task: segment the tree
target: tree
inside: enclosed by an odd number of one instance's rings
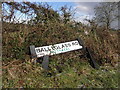
[[[23,2],[3,2],[3,9],[2,7],[3,11],[3,21],[8,21],[8,19],[10,23],[12,20],[12,18],[13,20],[15,16],[15,12],[19,11],[19,13],[21,13],[27,16],[27,17],[31,17],[31,20],[28,22],[32,22],[34,24],[42,23],[46,23],[48,21],[53,21],[57,20],[55,21],[59,20],[60,17],[59,16],[58,12],[53,10],[47,3],[41,4],[43,3],[39,3]],[[7,6],[9,8],[4,8]]]
[[[34,19],[31,20],[34,21],[34,24],[43,23],[44,23],[44,24],[49,22],[50,21],[54,21],[52,22],[59,21],[59,17],[60,19],[58,12],[53,10],[50,5],[49,5],[46,3],[42,5],[43,4],[38,3],[37,4],[33,4],[38,7],[37,9],[33,8],[34,12],[36,16],[35,15]]]
[[[98,7],[97,5],[95,9],[95,13],[96,19],[98,24],[103,26],[104,24],[108,30],[109,28],[110,30],[111,23],[117,20],[118,18],[118,7],[117,2],[103,2],[99,3]]]
[[[95,18],[91,19],[85,19],[85,22],[86,20],[89,24],[92,32],[95,31],[98,25],[96,22]]]
[[[73,18],[75,14],[75,10],[72,10],[72,7],[68,7],[65,5],[66,6],[62,6],[60,10],[62,14],[62,20],[65,24],[70,22]]]

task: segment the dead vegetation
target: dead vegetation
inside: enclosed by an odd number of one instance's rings
[[[107,64],[111,65],[115,68],[118,64],[118,31],[110,30],[103,27],[99,27],[95,26],[94,28],[94,23],[92,23],[92,25],[88,26],[83,24],[79,22],[71,21],[70,17],[71,19],[70,11],[67,12],[67,8],[65,7],[60,8],[63,12],[63,16],[61,19],[59,13],[51,9],[48,5],[34,4],[27,2],[22,4],[16,3],[11,3],[5,3],[10,6],[12,11],[10,17],[6,16],[3,17],[3,30],[2,28],[3,34],[3,42],[2,40],[3,46],[3,67],[2,65],[3,71],[3,75],[5,75],[3,80],[4,86],[5,87],[9,86],[10,87],[36,87],[35,82],[37,85],[36,81],[43,81],[40,85],[42,87],[48,87],[43,82],[49,82],[45,80],[43,80],[44,76],[42,75],[46,75],[44,71],[41,67],[41,64],[35,65],[32,64],[29,56],[29,47],[30,45],[41,46],[59,43],[67,41],[76,40],[74,39],[81,38],[84,42],[86,47],[87,46],[91,50],[94,57],[97,62],[100,66],[106,66]],[[50,72],[48,76],[52,76],[52,78],[48,80],[53,84],[48,86],[51,87],[62,87],[60,86],[68,87],[63,85],[61,80],[57,77],[60,73],[64,74],[65,72],[70,71],[70,73],[65,74],[65,77],[61,77],[62,79],[67,78],[66,74],[67,75],[73,80],[80,76],[84,75],[89,76],[89,74],[93,72],[89,69],[89,64],[86,68],[86,64],[82,64],[83,62],[87,63],[87,59],[84,57],[80,57],[78,56],[83,55],[83,53],[79,51],[72,51],[74,52],[69,52],[67,53],[54,56],[51,57],[50,62]],[[37,15],[36,17],[31,19],[28,23],[14,23],[12,19],[16,19],[14,18],[13,18],[14,14],[13,12],[14,10],[18,10],[23,13],[28,14],[30,14],[29,10],[31,10]],[[7,81],[8,79],[10,84],[13,80],[14,81],[14,85],[7,85]],[[64,82],[66,86],[67,85],[67,81],[68,79]],[[83,85],[84,86],[89,86],[88,82],[87,84]],[[88,34],[85,34],[86,29],[88,32]],[[37,75],[40,75],[40,78],[37,78]],[[11,20],[9,22],[5,21],[7,20]],[[79,75],[76,77],[73,75]],[[77,86],[73,84],[73,86],[75,86],[76,87]],[[41,10],[39,13],[39,9]],[[97,72],[95,75],[97,76]],[[79,78],[79,80],[81,79],[83,78]],[[54,82],[50,81],[53,80]],[[35,80],[33,79],[36,78]],[[78,83],[77,81],[75,82]],[[103,86],[105,85],[100,85]]]

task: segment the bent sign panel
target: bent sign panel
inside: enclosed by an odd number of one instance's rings
[[[81,49],[82,49],[82,47],[77,40],[72,41],[63,43],[61,43],[53,45],[46,46],[40,47],[36,47],[35,50],[37,57],[43,57],[41,56],[51,55],[63,53],[70,51]]]

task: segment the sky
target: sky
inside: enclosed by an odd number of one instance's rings
[[[14,0],[18,2],[25,1],[38,2],[115,2],[113,1],[118,2],[119,2],[119,0]],[[10,1],[13,1],[13,0],[9,0]],[[7,0],[5,0],[7,1],[9,1]]]
[[[75,10],[75,14],[74,19],[77,21],[81,21],[82,23],[86,23],[84,19],[86,18],[91,19],[92,19],[93,16],[94,18],[94,7],[100,2],[47,2],[54,10],[59,11],[62,6],[67,5],[68,7],[72,7],[73,10]],[[24,21],[25,17],[24,15],[21,19],[22,20],[23,19]],[[17,14],[18,18],[21,14],[19,13]]]
[[[51,5],[54,10],[59,10],[59,8],[65,5],[67,5],[69,8],[71,6],[73,9],[73,11],[74,9],[76,14],[75,15],[75,20],[78,21],[84,22],[84,20],[85,18],[92,19],[92,18],[94,15],[94,8],[97,4],[98,6],[98,2],[50,2],[47,4]]]
[[[69,8],[71,6],[74,11],[75,9],[75,13],[76,13],[74,17],[75,20],[78,21],[79,21],[86,24],[87,22],[83,19],[87,18],[88,19],[92,19],[94,16],[94,9],[100,2],[97,1],[103,1],[101,0],[96,0],[96,2],[47,2],[53,9],[58,11],[61,9],[59,8],[65,5],[67,5]],[[34,2],[35,1],[35,2],[39,1],[40,3],[40,0],[27,0],[28,1]],[[17,17],[19,17],[20,15],[23,16],[19,13],[17,13]],[[24,15],[21,19],[21,20],[24,19],[22,20],[26,19]],[[117,27],[115,25],[117,25],[117,23],[114,25],[113,23],[113,26]]]

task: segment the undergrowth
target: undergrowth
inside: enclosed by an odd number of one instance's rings
[[[58,64],[56,63],[58,62],[54,60],[53,59],[49,65],[50,70],[48,71],[46,71],[41,68],[41,64],[34,65],[30,63],[20,63],[16,65],[15,65],[18,61],[10,66],[8,68],[4,68],[3,71],[4,76],[3,79],[3,88],[40,88],[94,88],[118,88],[118,72],[117,67],[115,68],[110,66],[109,64],[105,66],[101,66],[99,70],[93,69],[89,64],[89,63],[81,61],[75,62],[77,63],[72,62],[73,65],[71,66],[66,62],[64,62],[64,65]],[[60,73],[58,69],[57,69],[59,66],[59,69],[62,69]],[[57,67],[56,66],[57,64]]]
[[[115,31],[105,31],[103,27],[100,31],[98,28],[96,32],[91,32],[87,35],[85,35],[84,30],[78,31],[75,28],[65,24],[61,25],[56,23],[52,28],[53,25],[41,27],[33,26],[26,25],[20,26],[18,31],[12,32],[3,32],[3,84],[3,88],[56,88],[92,88],[90,87],[99,88],[117,88],[118,86],[118,75],[117,71],[118,59],[118,54],[117,47],[118,49],[117,32]],[[30,63],[29,47],[30,45],[41,46],[59,43],[67,41],[69,41],[77,39],[78,37],[82,38],[86,47],[90,48],[94,57],[96,61],[100,66],[100,69],[98,70],[93,69],[88,62],[88,59],[84,57],[78,57],[84,54],[80,51],[81,50],[70,52],[68,52],[64,54],[56,55],[50,57],[49,70],[47,71],[43,70],[41,66],[41,64],[34,65]],[[5,27],[5,23],[3,23],[3,30]],[[13,24],[10,25],[14,25],[10,27],[12,27],[15,25]],[[86,29],[90,29],[88,28],[86,27]]]
[[[91,26],[85,25],[80,22],[76,22],[73,20],[72,22],[70,15],[71,17],[70,12],[67,12],[67,8],[66,7],[62,7],[63,18],[55,11],[49,7],[47,8],[40,5],[40,9],[36,6],[27,2],[27,5],[31,5],[30,9],[28,10],[32,10],[35,11],[36,17],[25,24],[19,23],[2,22],[3,29],[2,36],[3,34],[2,41],[2,57],[3,63],[2,61],[3,67],[2,65],[3,73],[3,88],[92,88],[118,88],[118,75],[117,71],[119,59],[118,58],[119,53],[118,48],[118,31],[106,29],[105,27],[99,27],[91,28],[95,25]],[[80,37],[83,41],[85,46],[91,50],[92,55],[100,66],[99,70],[92,68],[88,62],[88,58],[85,57],[83,52],[80,50],[69,52],[63,54],[55,55],[50,57],[49,70],[47,70],[47,71],[42,68],[41,63],[33,64],[31,62],[29,47],[30,45],[34,45],[37,47],[45,46],[75,40]],[[14,5],[14,7],[16,7],[19,11],[19,8],[18,8]],[[40,58],[40,62],[42,62],[41,60]]]

